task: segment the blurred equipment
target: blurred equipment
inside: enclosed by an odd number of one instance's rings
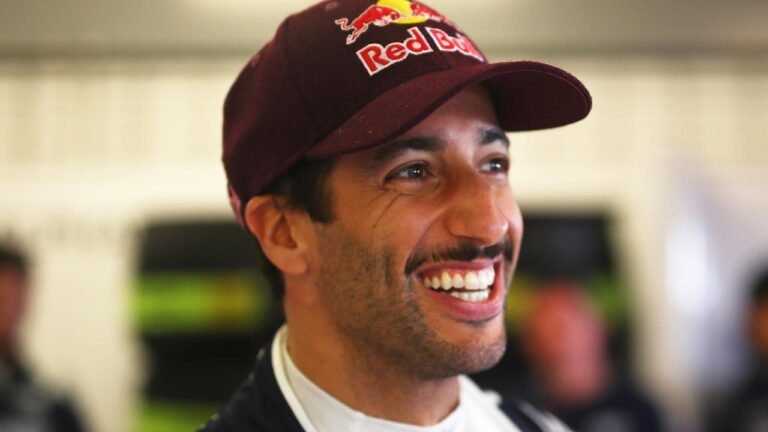
[[[194,430],[214,414],[250,371],[257,350],[268,342],[282,321],[281,309],[275,305],[268,288],[258,274],[254,251],[254,244],[236,223],[212,220],[154,222],[145,227],[139,249],[138,270],[133,301],[134,319],[148,359],[147,379],[135,430],[142,432],[186,432]]]
[[[715,430],[719,432],[759,432],[768,431],[768,265],[761,270],[751,286],[751,298],[746,321],[750,344],[753,352],[753,366],[749,377],[735,394],[726,409]]]
[[[26,257],[20,252],[12,248],[0,245],[0,431],[15,432],[78,432],[84,430],[75,411],[69,402],[56,396],[49,390],[35,383],[30,373],[24,368],[17,349],[17,337],[18,329],[23,317],[29,289],[28,266]]]

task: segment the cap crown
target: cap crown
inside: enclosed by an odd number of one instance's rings
[[[264,179],[273,179],[296,162],[310,149],[371,101],[397,86],[412,79],[432,72],[486,62],[473,43],[440,14],[419,3],[402,0],[346,0],[323,2],[288,18],[280,25],[273,40],[251,59],[241,72],[227,96],[224,111],[224,162],[230,182],[241,197],[260,193],[266,185]],[[249,174],[254,168],[263,171],[254,177]]]
[[[454,95],[467,87],[481,83],[490,91],[500,126],[507,131],[533,130],[561,126],[584,118],[591,110],[591,97],[581,82],[563,70],[539,62],[519,61],[488,64],[475,44],[442,15],[422,3],[403,0],[333,0],[320,3],[288,18],[280,25],[274,38],[244,67],[227,95],[224,108],[224,144],[223,161],[228,178],[231,203],[239,219],[242,215],[242,201],[260,193],[302,158],[324,158],[361,150],[386,143],[417,124]]]

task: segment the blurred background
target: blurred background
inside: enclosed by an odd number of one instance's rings
[[[252,266],[253,244],[232,224],[220,156],[221,107],[226,90],[248,58],[270,38],[281,19],[311,1],[180,0],[115,2],[90,0],[0,0],[0,241],[20,245],[31,261],[27,315],[20,330],[18,354],[40,382],[75,401],[84,423],[93,431],[187,431],[213,413],[248,371],[252,356],[281,319]],[[612,373],[644,396],[670,431],[711,431],[712,418],[739,390],[754,368],[747,323],[752,280],[768,265],[768,5],[764,0],[615,1],[436,0],[429,4],[460,24],[491,59],[536,59],[559,65],[582,79],[593,94],[594,110],[586,120],[567,128],[511,135],[513,160],[511,180],[527,219],[528,232],[520,270],[509,304],[510,352],[497,370],[477,378],[508,395],[541,394],[548,385],[522,383],[547,371],[531,371],[531,360],[548,352],[528,339],[539,337],[531,318],[541,292],[580,292],[542,299],[548,312],[564,304],[563,315],[583,324],[579,339],[605,351]]]

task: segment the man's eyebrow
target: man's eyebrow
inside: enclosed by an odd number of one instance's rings
[[[480,144],[483,145],[492,144],[497,142],[501,142],[507,147],[509,147],[510,143],[509,139],[505,132],[501,129],[497,127],[491,127],[487,128],[483,128],[481,131],[481,139]]]
[[[368,167],[370,171],[375,171],[382,166],[408,151],[418,151],[437,152],[445,149],[445,143],[436,137],[415,137],[392,142],[383,146],[375,152]]]
[[[374,172],[384,165],[408,151],[416,151],[437,152],[442,151],[446,146],[446,142],[435,136],[418,136],[392,142],[381,147],[375,152],[368,166],[369,172]],[[497,127],[489,127],[480,129],[480,146],[502,142],[507,148],[510,144],[507,134],[501,129]]]

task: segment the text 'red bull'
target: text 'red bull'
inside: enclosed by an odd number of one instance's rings
[[[412,36],[401,42],[395,42],[387,45],[386,47],[375,43],[369,44],[356,52],[369,74],[373,75],[395,64],[404,60],[411,55],[418,55],[433,52],[424,35],[416,26],[407,31]],[[424,27],[434,42],[435,46],[441,51],[448,52],[457,52],[484,61],[484,57],[469,39],[463,35],[452,36],[440,29],[429,27]]]

